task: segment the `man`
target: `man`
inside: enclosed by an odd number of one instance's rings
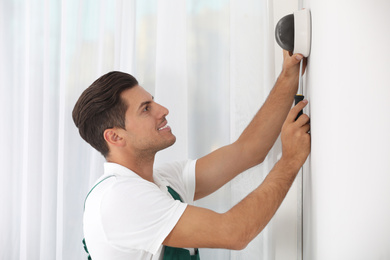
[[[196,248],[225,248],[237,250],[243,249],[268,223],[280,205],[298,172],[310,152],[309,117],[303,113],[296,121],[297,113],[306,106],[307,101],[302,101],[290,110],[298,86],[299,62],[303,57],[299,54],[291,55],[284,50],[283,69],[267,100],[241,135],[235,142],[219,149],[197,160],[191,160],[169,164],[157,169],[153,168],[154,159],[157,152],[174,144],[176,139],[169,126],[166,118],[169,112],[166,108],[154,102],[153,97],[139,85],[135,78],[128,74],[117,72],[111,72],[101,77],[85,90],[77,102],[73,111],[73,119],[82,137],[95,148],[103,154],[107,161],[104,166],[105,172],[88,195],[85,203],[84,222],[84,233],[89,252],[94,260],[107,259],[199,259]],[[220,214],[207,209],[193,206],[193,201],[209,195],[242,172],[262,162],[281,132],[282,156],[260,186],[226,213]]]

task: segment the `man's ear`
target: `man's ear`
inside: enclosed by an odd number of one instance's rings
[[[123,138],[120,135],[120,131],[117,130],[119,129],[113,128],[109,128],[111,129],[106,129],[104,132],[104,138],[109,145],[120,146],[124,146],[125,142]]]

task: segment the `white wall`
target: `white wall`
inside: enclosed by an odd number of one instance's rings
[[[309,100],[310,108],[307,112],[311,115],[312,132],[312,150],[310,161],[306,166],[311,172],[306,171],[304,186],[304,259],[314,260],[319,259],[390,259],[390,85],[389,81],[390,67],[390,0],[353,0],[345,1],[327,0],[307,0],[303,6],[311,9],[312,21],[312,48],[307,71],[306,95]]]

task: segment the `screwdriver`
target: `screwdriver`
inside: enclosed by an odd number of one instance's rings
[[[296,106],[300,101],[304,100],[303,89],[302,74],[303,58],[300,62],[299,76],[298,89],[298,93],[296,94],[294,98],[295,104]],[[301,110],[298,114],[295,120],[296,120],[303,114],[303,110]]]

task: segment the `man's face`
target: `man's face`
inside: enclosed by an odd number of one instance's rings
[[[134,153],[148,153],[150,152],[155,153],[160,150],[164,149],[174,144],[177,138],[172,134],[171,129],[167,124],[166,116],[169,112],[168,109],[160,105],[154,101],[152,96],[140,86],[136,86],[122,92],[121,97],[127,104],[128,106],[125,117],[125,125],[126,129],[123,134],[126,139],[126,144]]]

